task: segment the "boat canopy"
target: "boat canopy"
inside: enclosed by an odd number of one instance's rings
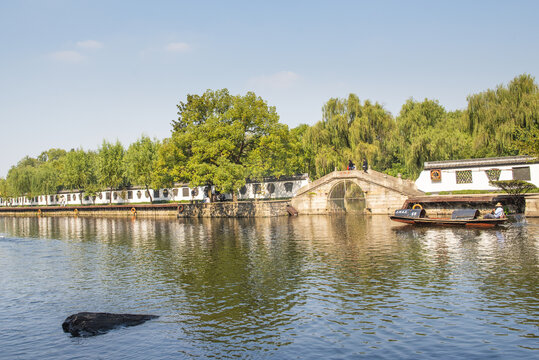
[[[480,214],[479,210],[475,209],[457,209],[459,210],[454,210],[452,214],[451,219],[460,220],[466,220],[477,219],[480,215]]]

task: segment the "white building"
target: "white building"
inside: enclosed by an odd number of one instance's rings
[[[498,189],[489,184],[489,181],[502,180],[525,180],[539,187],[539,160],[525,156],[509,157],[487,158],[459,160],[426,162],[424,164],[424,169],[416,181],[416,185],[419,190],[429,193],[438,193],[447,191],[470,190],[494,190]]]
[[[191,188],[186,184],[177,184],[173,187],[166,189],[151,189],[147,191],[142,187],[133,187],[111,191],[105,190],[98,193],[96,197],[92,199],[83,193],[82,200],[83,205],[127,204],[150,203],[150,194],[153,202],[177,202],[194,200],[199,201],[207,201],[209,188],[203,186]],[[309,178],[307,174],[277,178],[267,178],[259,182],[248,180],[245,186],[239,190],[238,200],[244,200],[263,199],[267,200],[292,198],[301,187],[309,183]],[[0,199],[0,206],[48,206],[81,205],[81,196],[79,192],[65,190],[51,195],[42,195],[31,198],[24,196],[11,199]],[[226,200],[232,200],[232,194],[223,194]]]

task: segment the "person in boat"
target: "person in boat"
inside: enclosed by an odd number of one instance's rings
[[[495,219],[504,218],[505,216],[502,204],[499,201],[495,206],[497,207],[490,213],[485,215],[484,218],[487,219]]]
[[[355,164],[351,161],[353,160],[349,160],[348,166],[348,170],[355,170]]]

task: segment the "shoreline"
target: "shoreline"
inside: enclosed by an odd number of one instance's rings
[[[225,217],[232,218],[289,216],[287,206],[291,204],[292,199],[241,201],[235,202],[230,201],[209,203],[191,203],[179,202],[148,204],[129,204],[66,206],[36,206],[0,207],[0,216],[21,216],[28,217],[39,216],[43,217],[52,216],[108,217],[152,217],[175,218],[216,218]],[[463,196],[453,195],[440,196],[430,195],[429,196],[409,197],[403,205],[403,209],[414,203],[423,204],[429,216],[449,215],[454,209],[463,208],[476,208],[483,212],[489,211],[492,200],[509,202],[510,197],[506,195],[467,195]],[[532,194],[525,196],[526,202],[525,217],[539,217],[539,194]],[[327,210],[317,215],[330,215],[336,212]],[[315,215],[308,211],[299,213],[299,215]],[[375,215],[365,209],[361,214],[368,215]],[[392,212],[376,213],[376,215],[392,215]]]
[[[289,216],[286,208],[291,200],[269,200],[264,201],[217,202],[211,203],[170,203],[148,204],[97,205],[67,206],[37,206],[15,207],[0,207],[0,216],[43,217],[61,216],[84,217],[161,217],[172,218],[235,217],[256,217]]]

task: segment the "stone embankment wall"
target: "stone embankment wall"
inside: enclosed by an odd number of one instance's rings
[[[224,202],[214,203],[169,203],[167,204],[141,205],[95,206],[71,207],[24,207],[0,208],[0,216],[67,216],[90,217],[166,217],[174,218],[179,217],[255,217],[288,216],[286,208],[289,203],[287,200],[269,201]]]
[[[284,216],[288,215],[286,208],[290,201],[282,200],[277,200],[275,201],[264,201],[242,202],[226,202],[206,204],[184,204],[183,209],[182,209],[181,205],[177,212],[179,217],[261,217]]]
[[[91,217],[166,217],[170,218],[183,217],[261,217],[288,216],[287,207],[291,202],[287,200],[276,200],[274,201],[232,202],[210,203],[184,203],[178,204],[174,203],[164,204],[125,206],[98,206],[72,207],[24,207],[0,208],[0,216],[68,216]],[[424,201],[422,203],[429,216],[449,215],[457,208],[476,208],[485,213],[491,210],[497,199],[490,202],[473,202],[447,203],[440,202],[429,204]],[[539,217],[539,194],[526,196],[526,206],[525,217]],[[300,212],[300,215],[305,215],[310,213]],[[426,195],[423,199],[430,197]],[[326,211],[320,213],[330,213]]]
[[[539,194],[534,194],[536,195],[531,195],[526,197],[526,203],[525,216],[528,217],[539,217]]]

